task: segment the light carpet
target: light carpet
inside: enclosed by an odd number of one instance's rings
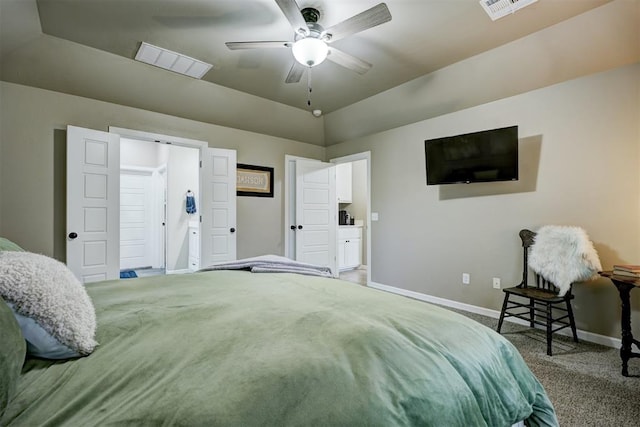
[[[553,356],[546,356],[546,337],[544,332],[508,322],[504,322],[501,334],[515,345],[532,371],[543,385],[554,405],[561,426],[640,426],[640,358],[629,360],[629,377],[622,377],[621,372],[621,361],[618,349],[582,341],[575,343],[571,338],[560,335],[554,335],[553,344]],[[452,310],[471,318],[495,330],[497,326],[497,319],[457,310]]]

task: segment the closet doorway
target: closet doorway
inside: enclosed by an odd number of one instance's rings
[[[199,215],[187,213],[185,207],[186,193],[199,194],[199,169],[200,153],[198,148],[132,139],[123,137],[120,141],[120,271],[125,277],[135,271],[135,276],[143,276],[182,272],[188,268],[189,250],[188,231],[190,227],[199,227]]]
[[[203,266],[236,259],[236,150],[209,147],[207,142],[110,126],[108,132],[67,125],[67,145],[66,182],[67,186],[66,215],[67,222],[66,257],[68,267],[82,283],[120,278],[120,152],[121,138],[155,143],[154,147],[167,146],[168,154],[164,157],[166,165],[164,217],[165,267],[166,273],[178,273],[194,271]],[[190,189],[196,204],[196,212],[187,212],[186,201]],[[134,157],[125,154],[122,158],[123,164],[134,162]],[[139,167],[153,169],[162,163]],[[165,156],[155,152],[149,156]]]

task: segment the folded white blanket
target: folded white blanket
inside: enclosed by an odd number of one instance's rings
[[[274,255],[264,255],[261,256],[214,264],[210,266],[203,268],[199,271],[226,270],[247,270],[256,273],[270,273],[277,272],[294,273],[326,277],[333,277],[329,267],[295,261],[285,257]]]

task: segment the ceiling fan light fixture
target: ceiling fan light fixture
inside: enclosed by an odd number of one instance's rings
[[[327,57],[329,49],[325,42],[316,38],[308,37],[299,40],[294,43],[292,50],[294,57],[299,63],[308,67],[313,67],[323,62]]]

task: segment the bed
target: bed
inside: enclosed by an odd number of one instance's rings
[[[558,425],[554,410],[543,388],[513,346],[496,332],[463,316],[437,306],[334,279],[291,273],[258,273],[224,270],[100,282],[85,285],[96,310],[98,347],[87,357],[56,361],[27,357],[12,397],[0,419],[0,426],[52,426],[157,425],[212,426],[294,425],[351,426],[508,426],[524,420],[527,425]]]

